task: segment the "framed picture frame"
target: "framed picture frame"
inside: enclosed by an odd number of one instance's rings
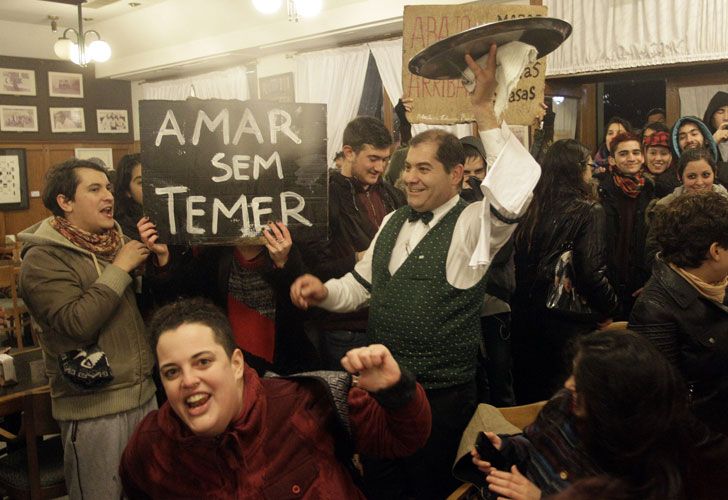
[[[52,72],[48,71],[49,97],[84,98],[83,83],[83,74],[71,73]]]
[[[51,107],[49,109],[51,124],[51,131],[54,133],[62,133],[85,132],[85,123],[84,110],[83,108],[65,107]]]
[[[79,159],[90,160],[101,160],[106,168],[109,170],[114,170],[113,153],[112,148],[75,148],[74,153],[75,157]]]
[[[34,106],[0,105],[0,131],[7,132],[38,132],[38,127],[37,108]]]
[[[26,158],[25,149],[0,149],[0,210],[22,210],[28,208],[28,191]]]
[[[97,130],[99,134],[104,133],[129,133],[128,112],[124,109],[118,109],[114,110],[110,109],[97,109],[96,113],[97,123]]]
[[[35,73],[34,70],[26,69],[0,68],[0,94],[6,95],[29,96],[36,96],[36,91]]]
[[[295,102],[294,76],[292,72],[260,78],[259,83],[260,99],[265,100],[282,103],[291,103]]]

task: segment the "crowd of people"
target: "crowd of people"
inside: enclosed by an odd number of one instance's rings
[[[702,119],[683,116],[669,129],[663,110],[655,110],[641,131],[617,116],[607,124],[604,143],[593,153],[576,140],[542,141],[533,156],[500,122],[494,111],[496,47],[492,46],[484,67],[465,56],[477,82],[470,97],[479,135],[460,139],[438,128],[419,133],[394,153],[391,133],[377,118],[356,117],[346,128],[336,170],[329,172],[329,238],[308,242],[280,222],[270,221],[259,244],[185,249],[164,244],[143,208],[141,159],[131,154],[118,163],[113,187],[104,167],[74,158],[49,170],[42,199],[53,215],[18,234],[23,245],[20,291],[39,326],[55,417],[62,430],[66,481],[70,498],[445,498],[459,485],[451,471],[461,436],[479,402],[503,406],[549,400],[535,423],[518,436],[487,435],[513,468],[498,471],[474,452],[473,460],[494,492],[505,498],[587,498],[712,498],[726,487],[728,452],[728,220],[728,93],[717,93]],[[601,331],[616,321],[628,321],[630,330]]]

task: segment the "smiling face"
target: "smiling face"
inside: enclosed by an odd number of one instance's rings
[[[696,161],[691,161],[686,165],[682,175],[682,180],[684,188],[686,192],[698,192],[711,190],[714,182],[714,174],[712,168],[706,161],[701,159]]]
[[[619,171],[624,174],[633,175],[639,172],[642,167],[644,160],[639,141],[633,140],[627,140],[614,145],[612,154],[610,154],[609,161],[610,165],[616,166]]]
[[[346,159],[346,163],[342,172],[344,175],[356,178],[365,186],[373,185],[378,182],[386,167],[390,157],[390,148],[377,149],[366,143],[357,154],[350,146],[344,146],[343,150]]]
[[[67,198],[61,194],[57,195],[56,200],[59,206],[64,212],[65,218],[73,225],[85,231],[96,234],[115,227],[113,216],[114,200],[112,192],[112,186],[105,173],[89,168],[74,168],[74,173],[78,181],[73,200]]]
[[[186,323],[173,330],[166,331],[160,335],[156,349],[161,378],[169,403],[174,411],[195,435],[211,437],[221,434],[234,419],[243,411],[243,381],[244,365],[242,352],[237,348],[229,358],[223,347],[215,341],[214,334],[210,327],[199,323]]]
[[[409,148],[405,162],[402,178],[405,184],[408,205],[418,212],[430,211],[442,205],[458,193],[458,186],[462,183],[463,171],[463,164],[454,166],[448,174],[444,166],[436,157],[438,146],[436,142],[423,142]]]
[[[646,165],[648,169],[652,174],[657,175],[663,173],[669,166],[672,160],[672,155],[669,149],[661,146],[649,146],[646,151]]]
[[[678,143],[681,151],[695,148],[702,147],[704,143],[704,138],[700,129],[696,123],[689,121],[687,121],[678,128]]]

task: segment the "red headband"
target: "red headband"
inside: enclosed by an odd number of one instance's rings
[[[659,131],[649,136],[645,136],[643,139],[643,146],[645,149],[649,147],[661,147],[670,148],[669,143],[669,135],[667,132]]]

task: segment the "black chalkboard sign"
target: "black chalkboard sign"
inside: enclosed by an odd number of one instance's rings
[[[140,101],[140,116],[144,211],[157,225],[161,241],[173,244],[226,244],[258,238],[268,221],[283,221],[297,236],[304,232],[306,238],[326,239],[328,219],[326,143],[326,106],[321,104],[274,103],[265,101],[209,100],[191,98],[185,101]]]

